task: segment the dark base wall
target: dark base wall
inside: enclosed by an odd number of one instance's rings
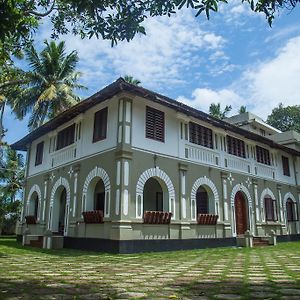
[[[277,242],[285,242],[300,241],[300,234],[293,234],[291,235],[283,235],[277,236]]]
[[[130,253],[147,252],[152,252],[173,251],[178,250],[201,249],[206,248],[225,247],[236,246],[236,238],[205,239],[170,240],[125,240],[121,241],[113,240],[98,239],[94,238],[80,238],[64,237],[64,248],[70,248],[84,250],[102,251],[114,253],[119,253],[126,254]]]

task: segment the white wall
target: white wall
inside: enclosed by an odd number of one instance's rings
[[[162,154],[174,156],[179,156],[178,152],[179,136],[179,122],[176,117],[176,113],[172,110],[166,107],[147,100],[143,101],[137,98],[138,99],[134,99],[132,113],[133,111],[132,140],[132,146],[138,148]],[[146,106],[148,106],[164,112],[165,114],[165,141],[163,142],[157,141],[152,139],[146,138],[145,132],[146,114]]]
[[[76,160],[116,147],[117,141],[117,125],[118,103],[118,99],[114,98],[106,101],[95,106],[75,118],[36,140],[32,143],[31,147],[29,165],[29,176],[37,174],[48,170],[52,168],[52,159],[58,155],[68,151],[68,149],[76,147]],[[63,129],[74,123],[75,122],[81,122],[81,130],[80,139],[74,142],[75,143],[57,151],[49,151],[50,141],[50,136],[54,136]],[[95,112],[108,106],[107,127],[107,136],[104,140],[93,143],[93,136],[94,116]],[[36,146],[40,141],[44,141],[43,163],[35,167]],[[62,165],[71,161],[62,159],[61,165]]]

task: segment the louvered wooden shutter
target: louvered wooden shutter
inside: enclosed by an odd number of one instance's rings
[[[146,138],[148,138],[163,142],[164,142],[165,138],[165,123],[164,112],[158,110],[147,106],[146,109]]]

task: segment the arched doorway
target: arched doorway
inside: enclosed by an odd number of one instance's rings
[[[67,192],[64,186],[60,186],[56,191],[53,205],[52,216],[52,224],[51,228],[52,232],[58,233],[63,235],[65,230],[66,224],[66,212]]]
[[[163,201],[168,198],[168,193],[167,189],[162,181],[151,176],[146,182],[144,186],[143,197],[143,208],[144,212],[147,211],[169,211],[168,205],[168,201]]]
[[[209,198],[208,194],[206,190],[203,186],[200,186],[197,191],[196,196],[196,210],[197,216],[200,214],[208,214],[209,212]]]
[[[37,193],[38,192],[34,192],[31,197],[29,201],[29,205],[28,214],[29,216],[33,216],[35,219],[36,221],[38,218],[38,211],[39,201],[39,197]]]
[[[236,227],[236,231],[237,235],[243,235],[248,228],[247,211],[247,203],[245,197],[243,193],[239,191],[239,192],[236,193],[234,201],[235,203],[235,215]]]
[[[105,205],[105,187],[104,183],[102,179],[98,177],[94,177],[91,181],[88,187],[86,197],[85,211],[89,211],[100,210],[104,213]]]

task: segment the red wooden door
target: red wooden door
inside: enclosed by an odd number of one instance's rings
[[[244,197],[242,193],[240,192],[238,192],[235,196],[235,209],[236,223],[236,227],[237,235],[241,235],[244,234],[247,229],[247,215],[246,202]]]

